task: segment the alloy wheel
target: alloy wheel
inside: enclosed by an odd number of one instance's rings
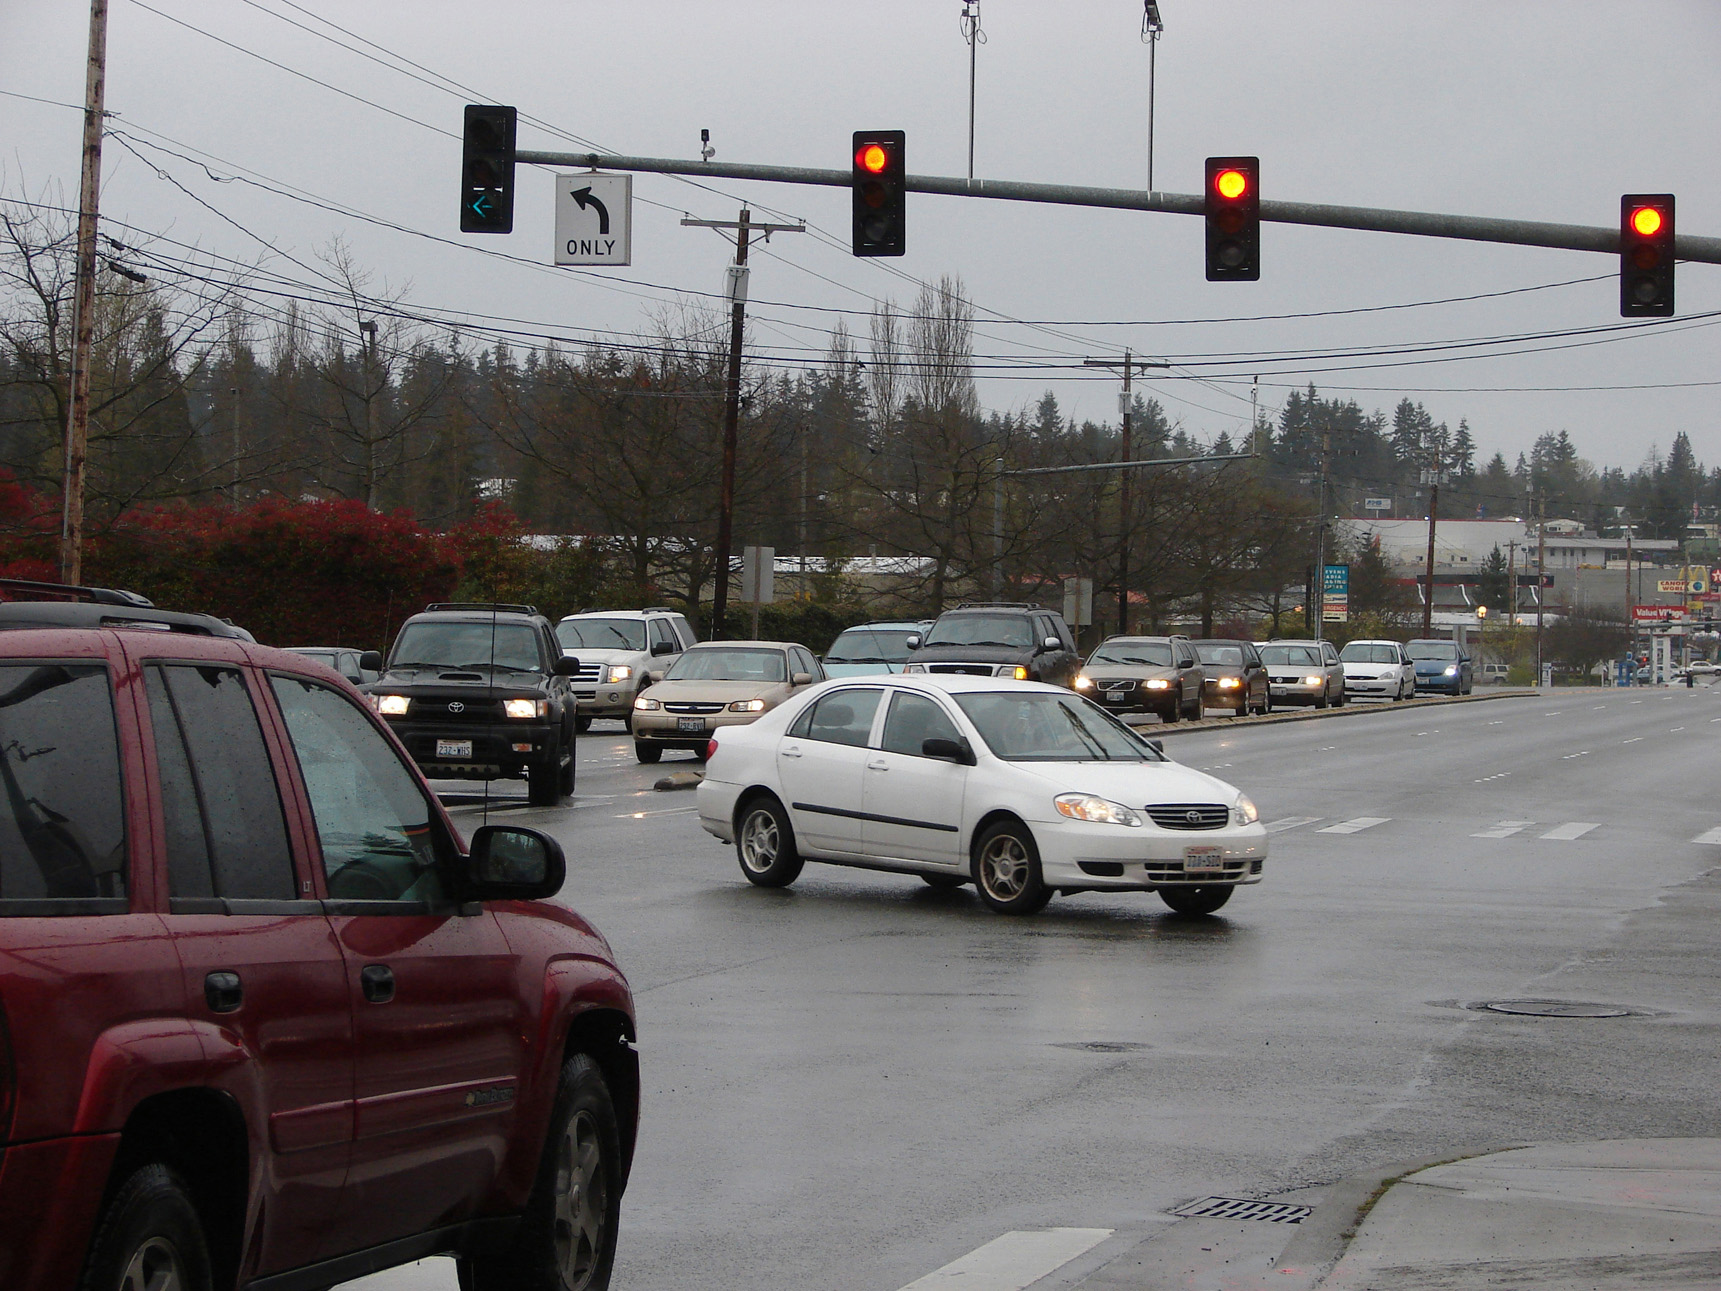
[[[159,1235],[148,1238],[133,1255],[120,1279],[118,1291],[183,1291],[187,1285],[178,1250],[171,1241]]]
[[[607,1184],[597,1123],[589,1112],[582,1110],[569,1120],[557,1149],[553,1223],[555,1263],[562,1287],[569,1291],[581,1291],[589,1285],[599,1267],[604,1246],[607,1209]]]

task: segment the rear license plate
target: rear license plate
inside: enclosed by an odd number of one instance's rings
[[[1224,850],[1221,846],[1203,845],[1186,847],[1184,853],[1184,869],[1186,873],[1209,873],[1223,870]]]
[[[689,733],[705,733],[705,720],[701,717],[693,717],[683,716],[678,718],[678,731]]]
[[[469,740],[462,741],[438,739],[436,743],[436,757],[441,758],[471,758],[473,749],[473,742]]]

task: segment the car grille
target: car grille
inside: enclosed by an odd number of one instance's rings
[[[1145,867],[1145,878],[1152,883],[1232,883],[1259,872],[1248,859],[1228,859],[1223,862],[1223,868],[1219,870],[1206,869],[1187,874],[1181,861],[1148,862]]]
[[[582,662],[574,678],[576,681],[592,683],[600,681],[604,665],[597,663],[590,663]]]
[[[1215,804],[1164,804],[1145,807],[1145,811],[1157,826],[1164,829],[1177,830],[1207,830],[1223,828],[1229,821],[1231,812],[1227,806]]]
[[[947,663],[945,664],[928,664],[927,669],[930,673],[956,674],[989,677],[996,674],[998,666],[989,664]]]
[[[490,699],[462,698],[450,699],[413,699],[410,710],[411,716],[420,719],[446,720],[452,722],[497,722],[503,720],[502,701]]]
[[[1124,693],[1133,692],[1137,687],[1137,682],[1131,679],[1111,680],[1106,680],[1095,678],[1093,682],[1095,688],[1109,693],[1113,692]]]
[[[681,701],[664,703],[663,708],[667,711],[678,714],[694,714],[705,715],[721,712],[726,706],[722,703]]]

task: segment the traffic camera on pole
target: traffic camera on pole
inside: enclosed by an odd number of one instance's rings
[[[903,256],[906,248],[905,225],[906,198],[904,156],[905,138],[904,131],[872,131],[853,134],[852,168],[853,254],[859,257]]]
[[[512,231],[517,109],[511,106],[466,105],[464,121],[460,228],[462,232],[507,234]]]
[[[1206,222],[1206,279],[1211,281],[1260,279],[1259,159],[1255,157],[1207,158],[1204,203]]]
[[[1674,194],[1626,195],[1621,198],[1620,272],[1621,312],[1622,317],[1670,316],[1674,314]]]

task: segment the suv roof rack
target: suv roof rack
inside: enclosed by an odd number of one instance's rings
[[[139,594],[126,590],[88,587],[14,578],[0,578],[0,591],[5,601],[40,601],[107,604],[139,608],[153,608],[153,602]]]
[[[984,601],[980,602],[964,602],[957,605],[955,609],[960,610],[996,608],[1041,611],[1045,608],[1035,603],[997,601]]]
[[[426,606],[424,612],[453,611],[482,611],[513,613],[536,616],[539,612],[535,606],[522,604],[463,602],[451,602],[447,603],[433,603]]]
[[[666,613],[677,613],[674,607],[666,606],[646,606],[639,612],[646,613],[653,613],[657,612]]]

